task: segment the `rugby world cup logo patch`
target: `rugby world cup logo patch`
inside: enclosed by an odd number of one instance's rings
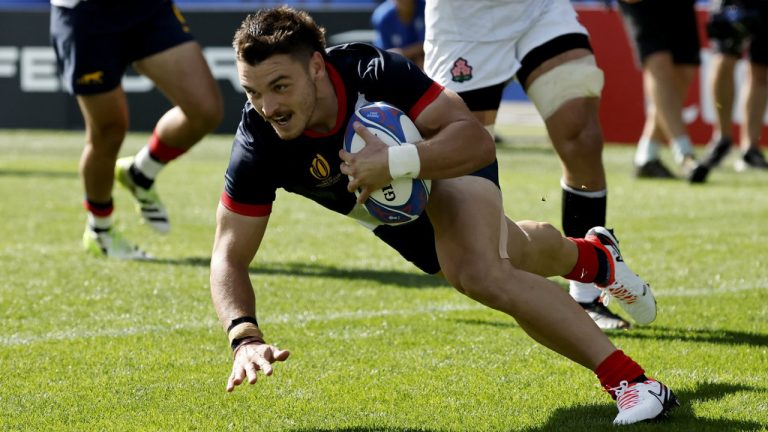
[[[316,154],[316,155],[311,164],[310,168],[310,172],[312,176],[319,180],[322,180],[328,177],[330,173],[330,166],[326,159],[320,154]]]
[[[317,153],[311,162],[309,169],[310,174],[319,181],[316,185],[316,187],[323,188],[330,187],[339,182],[342,178],[342,174],[338,172],[334,174],[330,164],[325,157],[318,153]]]

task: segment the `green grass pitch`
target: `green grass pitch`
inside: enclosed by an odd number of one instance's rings
[[[140,224],[129,194],[116,188],[116,219],[125,235],[159,258],[149,263],[111,261],[86,256],[79,246],[85,218],[77,169],[83,132],[0,131],[0,431],[590,431],[611,430],[616,408],[590,372],[534,343],[509,317],[476,304],[443,283],[418,272],[359,225],[299,197],[280,192],[263,246],[250,268],[261,321],[268,340],[293,352],[288,362],[277,365],[274,375],[227,395],[224,391],[232,356],[209,299],[208,270],[217,205],[230,148],[231,136],[210,136],[160,175],[158,188],[171,214],[173,229],[167,237],[157,237]],[[630,266],[651,282],[659,303],[659,317],[651,326],[611,334],[612,341],[676,391],[683,404],[666,423],[634,425],[626,430],[723,431],[768,430],[768,172],[735,173],[730,160],[699,187],[680,181],[638,181],[631,177],[632,146],[607,146],[604,157],[609,179],[608,225],[615,228]],[[560,164],[540,130],[502,129],[508,141],[498,151],[506,211],[513,218],[560,222]],[[148,137],[142,133],[129,135],[121,155],[133,154]]]

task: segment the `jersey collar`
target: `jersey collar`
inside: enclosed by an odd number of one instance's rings
[[[333,65],[326,61],[325,63],[328,74],[330,78],[337,97],[337,116],[336,123],[330,131],[326,133],[321,133],[309,130],[306,130],[302,133],[306,136],[313,138],[326,137],[336,134],[340,129],[346,117],[347,111],[347,99],[346,90],[344,86],[340,75]]]

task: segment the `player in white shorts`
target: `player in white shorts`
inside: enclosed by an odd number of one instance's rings
[[[432,79],[459,94],[474,114],[492,134],[504,87],[513,79],[518,80],[544,120],[551,140],[562,164],[562,228],[567,237],[583,237],[592,225],[605,225],[607,194],[606,178],[602,162],[603,137],[598,115],[599,99],[603,84],[603,74],[596,64],[586,29],[578,22],[577,14],[568,0],[476,0],[469,2],[458,0],[429,0],[426,6],[425,70]],[[592,284],[570,282],[570,292],[602,329],[629,328],[629,323],[607,309],[600,299],[601,291]]]

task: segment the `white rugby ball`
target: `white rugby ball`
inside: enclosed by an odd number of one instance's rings
[[[359,122],[386,144],[392,146],[421,141],[422,137],[415,125],[407,115],[397,108],[384,102],[374,102],[359,107],[352,116],[347,126],[344,138],[344,149],[352,154],[360,151],[365,145],[365,141],[354,131],[353,126],[354,122]],[[418,218],[423,212],[426,206],[430,191],[431,181],[427,179],[394,178],[392,183],[370,194],[364,205],[369,214],[383,223],[391,225],[397,225],[410,222]]]

